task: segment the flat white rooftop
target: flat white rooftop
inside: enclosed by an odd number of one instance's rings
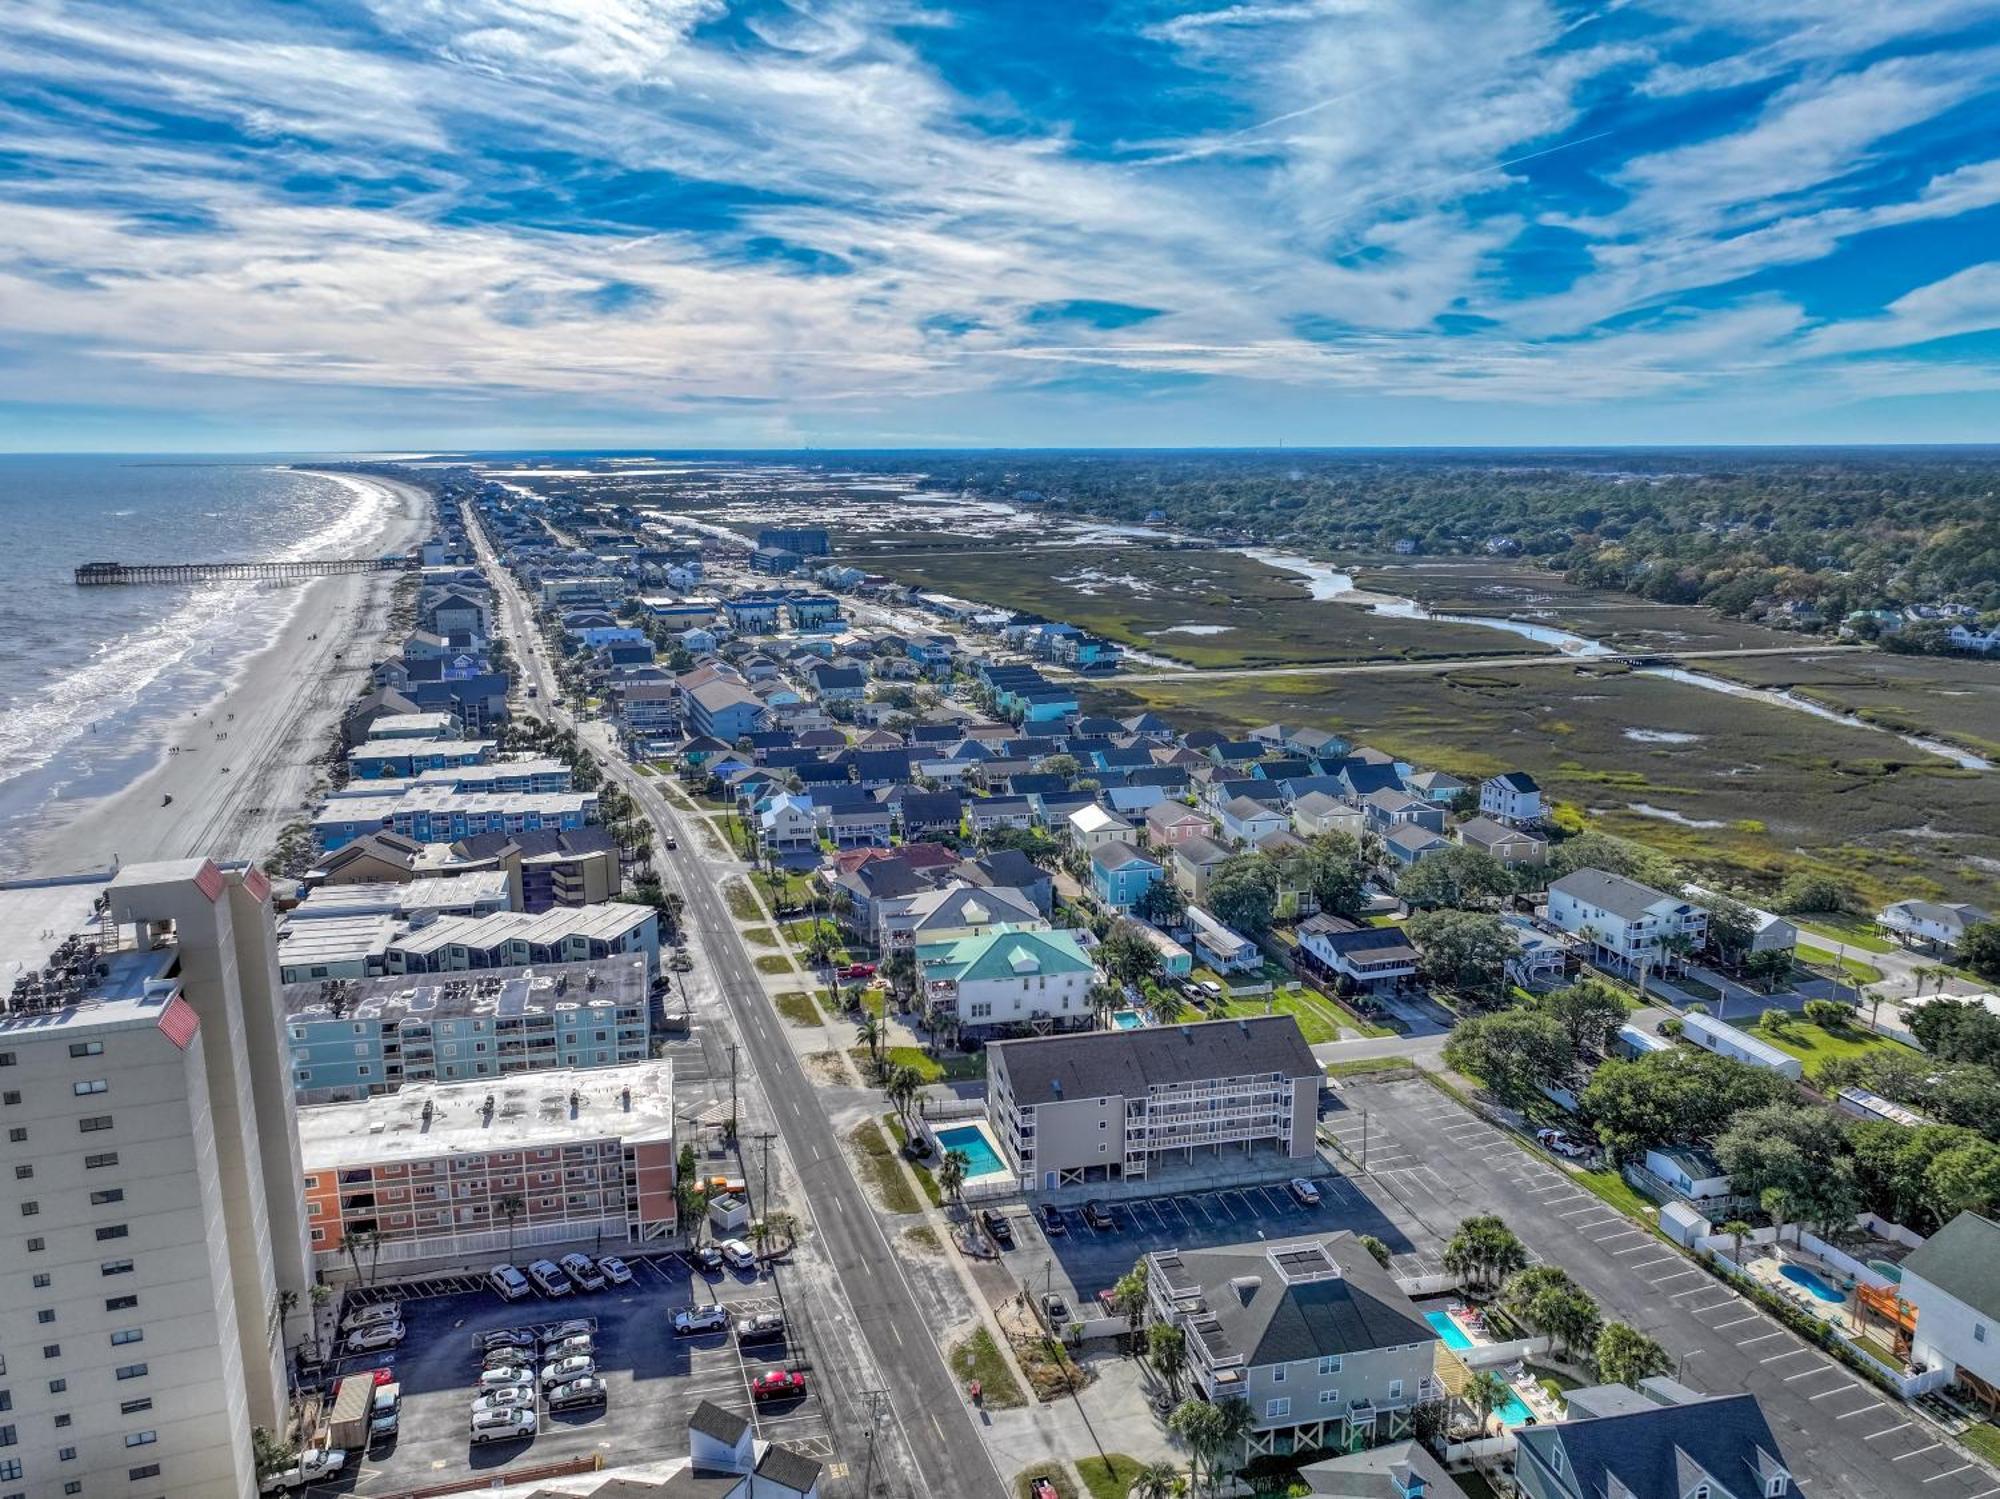
[[[398,1093],[347,1103],[302,1106],[298,1111],[302,1165],[307,1172],[368,1164],[530,1149],[596,1140],[672,1141],[675,1127],[672,1062],[661,1060],[610,1067],[554,1070],[460,1083],[406,1083]],[[490,1115],[483,1106],[488,1096],[495,1102]],[[423,1118],[426,1102],[432,1107],[430,1120]]]
[[[282,992],[288,1019],[304,1022],[333,1020],[335,986],[341,999],[340,1019],[395,1021],[430,1021],[470,1015],[525,1016],[593,1006],[646,1003],[649,988],[644,955],[632,954],[576,963],[528,965],[450,974],[393,975],[367,979],[319,980],[287,984]]]

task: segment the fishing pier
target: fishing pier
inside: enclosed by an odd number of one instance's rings
[[[414,570],[420,563],[415,555],[392,555],[377,558],[165,563],[85,562],[74,569],[76,586],[146,585],[193,585],[222,581],[299,581],[339,575]]]

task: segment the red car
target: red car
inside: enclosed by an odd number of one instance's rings
[[[804,1395],[806,1387],[806,1376],[800,1372],[784,1370],[771,1370],[752,1379],[750,1387],[753,1398],[760,1401],[797,1398]]]
[[[877,974],[877,965],[863,962],[850,963],[839,969],[839,977],[850,980],[872,978]]]
[[[1059,1499],[1058,1492],[1049,1478],[1044,1476],[1039,1476],[1032,1481],[1031,1490],[1032,1499]]]
[[[372,1371],[373,1383],[378,1387],[395,1382],[397,1377],[393,1368],[387,1367],[379,1367]]]

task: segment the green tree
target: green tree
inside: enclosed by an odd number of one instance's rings
[[[1477,1416],[1481,1433],[1484,1433],[1493,1411],[1504,1405],[1512,1395],[1506,1380],[1493,1370],[1481,1370],[1472,1374],[1464,1392],[1464,1398]]]
[[[1170,1398],[1178,1402],[1186,1364],[1185,1334],[1181,1328],[1167,1323],[1156,1323],[1147,1329],[1146,1346],[1148,1360],[1167,1385]]]
[[[1789,914],[1838,913],[1847,909],[1852,899],[1851,892],[1844,884],[1830,875],[1801,871],[1788,876],[1781,885],[1776,904],[1779,911]]]
[[[675,1190],[679,1223],[687,1229],[691,1243],[698,1240],[707,1197],[693,1143],[683,1143],[677,1152]]]
[[[504,1219],[508,1231],[507,1260],[511,1263],[514,1254],[516,1222],[526,1209],[525,1199],[521,1195],[510,1193],[498,1197],[494,1203],[494,1212]]]
[[[1926,1201],[1940,1223],[1967,1211],[1990,1217],[2000,1205],[2000,1148],[1987,1140],[1974,1138],[1962,1141],[1935,1157],[1923,1172]]]
[[[1714,895],[1701,898],[1700,903],[1708,910],[1707,937],[1709,946],[1723,961],[1732,965],[1741,963],[1749,953],[1757,931],[1756,917],[1748,907],[1726,895]]]
[[[1172,880],[1163,878],[1151,883],[1136,902],[1135,911],[1137,915],[1157,926],[1175,926],[1184,918],[1187,902],[1185,894]]]
[[[1127,1316],[1129,1332],[1135,1339],[1144,1321],[1147,1304],[1149,1264],[1142,1256],[1134,1265],[1113,1287],[1114,1304]]]
[[[1519,951],[1511,931],[1497,916],[1460,910],[1437,910],[1420,913],[1407,922],[1408,935],[1421,954],[1425,971],[1436,983],[1491,1002],[1505,993],[1505,966]]]
[[[1473,1288],[1484,1287],[1523,1268],[1527,1262],[1525,1246],[1497,1215],[1475,1215],[1463,1220],[1440,1256],[1445,1269]]]
[[[910,1126],[917,1099],[921,1096],[924,1086],[922,1074],[914,1067],[906,1064],[898,1064],[890,1068],[883,1084],[884,1094],[893,1106],[907,1133]]]
[[[1558,1086],[1568,1081],[1576,1057],[1561,1026],[1550,1016],[1529,1010],[1509,1010],[1462,1020],[1449,1035],[1443,1050],[1443,1059],[1454,1071],[1482,1080],[1500,1099],[1517,1104],[1536,1096],[1543,1086]]]
[[[1957,952],[1960,962],[1984,979],[1991,981],[2000,981],[2000,922],[1985,921],[1972,924],[1964,930]]]
[[[1573,1052],[1579,1056],[1604,1056],[1626,1019],[1626,1008],[1615,990],[1599,980],[1585,979],[1576,984],[1550,992],[1540,999],[1538,1008],[1563,1027]]]
[[[1991,1068],[2000,1063],[2000,1019],[1979,1002],[1939,996],[1913,1009],[1909,1018],[1910,1030],[1927,1052],[1946,1062],[1980,1064]]]
[[[1181,1477],[1179,1469],[1173,1464],[1161,1460],[1143,1465],[1133,1477],[1129,1491],[1130,1499],[1170,1499],[1178,1491]]]
[[[1211,878],[1208,889],[1208,909],[1215,918],[1232,929],[1254,940],[1268,930],[1277,908],[1278,885],[1276,873],[1269,859],[1258,852],[1237,856],[1223,863]]]
[[[1739,1113],[1716,1139],[1715,1154],[1732,1181],[1733,1189],[1760,1197],[1771,1188],[1781,1189],[1798,1212],[1811,1222],[1825,1226],[1850,1219],[1861,1201],[1843,1122],[1827,1108],[1781,1101]]]
[[[1610,1383],[1624,1384],[1636,1388],[1642,1379],[1667,1374],[1673,1367],[1672,1360],[1658,1342],[1626,1324],[1613,1322],[1604,1325],[1597,1337],[1593,1350],[1593,1360],[1600,1378]]]
[[[1779,1076],[1715,1054],[1690,1047],[1647,1054],[1631,1061],[1612,1059],[1601,1064],[1579,1096],[1580,1105],[1603,1141],[1619,1159],[1628,1159],[1645,1147],[1660,1144],[1692,1144],[1716,1136],[1738,1112],[1791,1097],[1791,1085]]]
[[[917,975],[914,953],[908,949],[899,949],[889,954],[878,967],[878,975],[887,981],[893,994],[900,1000],[906,999],[914,992]]]
[[[1402,869],[1396,877],[1396,892],[1410,907],[1424,909],[1486,907],[1512,893],[1516,883],[1505,865],[1483,851],[1466,845],[1453,845],[1428,855],[1415,864]]]
[[[1218,1407],[1204,1400],[1190,1398],[1177,1405],[1168,1417],[1167,1428],[1183,1442],[1189,1453],[1191,1477],[1211,1491],[1214,1487],[1215,1469],[1223,1450],[1225,1419]]]
[[[1159,952],[1134,923],[1122,920],[1115,923],[1099,944],[1096,957],[1100,967],[1120,984],[1137,985],[1141,980],[1153,977],[1159,972],[1161,964]]]
[[[1742,1263],[1742,1246],[1744,1239],[1754,1231],[1750,1223],[1740,1218],[1734,1218],[1720,1226],[1720,1232],[1729,1236],[1732,1241],[1732,1259],[1740,1267]]]
[[[1670,861],[1652,849],[1604,833],[1584,832],[1553,845],[1545,869],[1551,881],[1583,868],[1597,869],[1626,877],[1659,889],[1674,889],[1680,883],[1676,869]]]
[[[959,1205],[970,1163],[969,1157],[962,1150],[952,1149],[946,1151],[936,1173],[937,1182],[949,1202],[955,1206]]]
[[[1364,903],[1365,869],[1359,842],[1351,834],[1335,831],[1312,836],[1297,856],[1297,877],[1323,911],[1351,918],[1359,914]]]
[[[297,1445],[278,1436],[262,1426],[253,1427],[252,1439],[254,1468],[259,1477],[283,1471],[291,1467],[299,1460],[299,1450]]]
[[[1391,1251],[1384,1241],[1372,1234],[1364,1234],[1359,1237],[1358,1242],[1384,1270],[1388,1268],[1392,1257]]]

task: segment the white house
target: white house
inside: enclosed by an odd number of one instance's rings
[[[975,935],[915,949],[924,1006],[934,1015],[950,1015],[969,1032],[1025,1024],[1040,1028],[1073,1028],[1091,1023],[1089,992],[1099,975],[1069,930],[1026,930],[1004,923]]]
[[[1542,821],[1547,813],[1546,800],[1537,782],[1525,772],[1511,771],[1486,779],[1480,786],[1480,812],[1487,816],[1513,825],[1528,825]]]
[[[816,820],[811,800],[792,793],[782,793],[772,799],[759,817],[759,838],[763,847],[781,852],[812,849],[817,841]]]
[[[1731,1179],[1712,1153],[1699,1147],[1683,1146],[1661,1146],[1646,1149],[1643,1167],[1682,1199],[1698,1206],[1725,1201],[1732,1196]]]
[[[1949,1371],[1990,1407],[2000,1403],[2000,1281],[1994,1270],[2000,1263],[2000,1225],[1969,1211],[1962,1212],[1902,1261],[1899,1296],[1917,1310],[1910,1361],[1929,1369]]]
[[[1698,948],[1706,937],[1707,911],[1682,897],[1669,895],[1618,875],[1595,869],[1581,869],[1559,879],[1548,888],[1548,918],[1554,926],[1585,941],[1597,957],[1633,969],[1643,964],[1657,969],[1672,954],[1668,944],[1682,937]]]
[[[1069,834],[1087,854],[1110,842],[1137,842],[1132,824],[1101,806],[1094,803],[1076,809],[1065,819]]]
[[[1953,949],[1963,938],[1966,928],[1993,919],[1984,909],[1963,903],[1940,903],[1921,900],[1906,900],[1892,904],[1879,913],[1877,919],[1879,926],[1905,941],[1923,943],[1936,948]]]
[[[1682,1017],[1682,1037],[1690,1043],[1751,1066],[1774,1072],[1790,1080],[1799,1080],[1804,1068],[1799,1059],[1712,1016],[1690,1012]]]
[[[2000,623],[1985,630],[1961,623],[1952,625],[1946,637],[1954,648],[1973,651],[1985,654],[2000,650]]]
[[[1189,906],[1184,916],[1192,934],[1197,958],[1219,972],[1247,971],[1261,966],[1262,957],[1255,943],[1237,933],[1198,906]]]

